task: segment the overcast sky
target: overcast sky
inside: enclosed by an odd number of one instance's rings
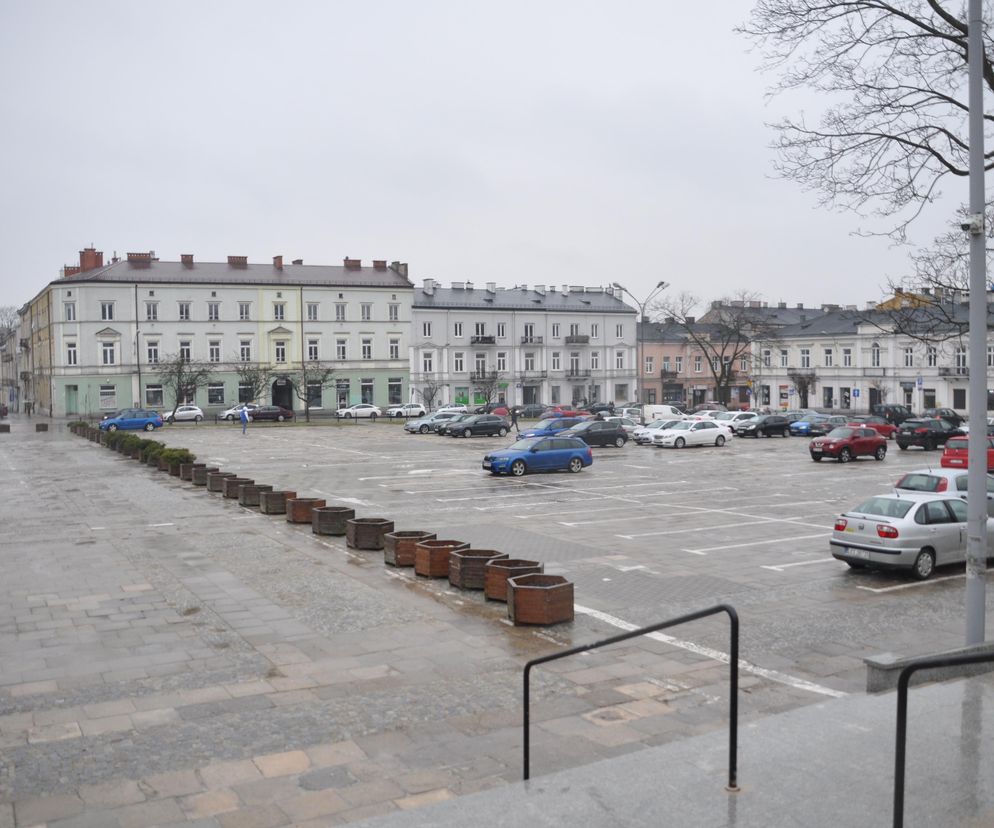
[[[732,30],[752,8],[748,0],[711,0],[707,3],[535,1],[332,0],[151,2],[92,0],[4,0],[0,5],[0,104],[3,116],[0,305],[25,303],[91,243],[106,254],[153,250],[164,260],[188,253],[205,262],[242,254],[262,263],[277,254],[315,264],[340,264],[344,257],[407,261],[412,280],[603,285],[619,280],[641,298],[661,279],[708,300],[752,289],[769,301],[859,303],[880,297],[887,279],[905,274],[907,251],[854,235],[858,218],[817,208],[814,196],[772,175],[771,123],[787,111],[817,112],[817,100],[763,99],[773,79],[756,73],[758,58]],[[923,227],[919,241],[927,242],[937,227]]]

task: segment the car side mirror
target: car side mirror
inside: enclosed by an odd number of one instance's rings
[[[538,446],[532,446],[529,450],[530,453],[535,453],[539,451]]]

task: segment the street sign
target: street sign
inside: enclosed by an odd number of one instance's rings
[[[923,387],[923,377],[919,374],[916,378],[916,387],[920,389]]]
[[[853,388],[852,391],[852,395],[854,398],[858,398],[860,396],[860,392],[858,388]]]

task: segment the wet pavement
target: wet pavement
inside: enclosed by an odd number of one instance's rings
[[[363,552],[163,474],[68,433],[61,422],[38,434],[31,421],[13,418],[11,434],[0,435],[0,516],[3,528],[3,582],[0,588],[0,827],[180,824],[222,826],[335,825],[507,785],[521,775],[521,668],[528,658],[722,602],[736,606],[742,621],[742,716],[746,722],[863,690],[862,656],[881,652],[924,653],[962,645],[962,567],[941,570],[934,581],[916,585],[899,575],[851,572],[827,553],[833,514],[938,455],[893,450],[883,463],[812,464],[803,439],[736,440],[722,449],[595,448],[595,465],[581,473],[494,479],[480,470],[480,458],[501,440],[406,435],[397,424],[252,425],[245,436],[237,425],[172,425],[155,436],[225,470],[355,509],[358,517],[390,517],[398,530],[423,529],[545,563],[547,571],[576,581],[577,620],[543,630],[509,625],[504,605],[384,565],[381,552]],[[536,672],[533,684],[533,762],[549,772],[721,730],[727,711],[727,621],[711,619],[550,665]]]

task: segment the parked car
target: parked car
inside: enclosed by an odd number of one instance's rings
[[[733,433],[737,435],[739,426],[756,419],[759,415],[755,412],[741,411],[736,412],[718,412],[713,419],[717,422],[726,425]]]
[[[899,495],[876,495],[836,517],[830,545],[832,556],[854,568],[907,568],[916,580],[925,580],[932,576],[936,566],[965,561],[967,505],[962,499],[953,496],[917,493],[906,493]],[[994,543],[994,532],[988,519],[988,555]]]
[[[586,409],[589,413],[594,414],[601,413],[605,415],[613,414],[615,410],[615,405],[611,402],[601,402],[588,405]]]
[[[640,426],[635,429],[632,434],[632,438],[638,444],[651,444],[655,434],[671,427],[685,420],[681,419],[664,419],[656,420],[644,426]]]
[[[625,417],[629,418],[640,424],[644,424],[657,418],[649,417],[647,420],[642,406],[627,406],[616,409],[616,414]]]
[[[98,424],[98,428],[103,431],[132,430],[141,430],[150,431],[163,426],[163,418],[154,410],[132,408],[119,411],[116,416],[105,419]]]
[[[505,402],[492,402],[484,405],[481,405],[474,407],[471,413],[478,414],[497,414],[501,416],[507,415],[509,411]]]
[[[901,494],[907,492],[919,492],[943,494],[954,494],[962,499],[966,499],[968,488],[968,472],[947,468],[929,468],[914,470],[905,474],[895,483],[894,494]],[[989,503],[994,501],[994,476],[989,473],[986,477],[987,496]]]
[[[684,412],[687,415],[692,415],[706,411],[728,411],[727,406],[720,403],[712,402],[706,402],[693,407]]]
[[[391,406],[386,409],[386,416],[398,418],[422,417],[426,415],[426,409],[422,404],[416,403],[407,403],[407,404]]]
[[[706,445],[723,446],[732,435],[728,427],[710,420],[700,421],[682,421],[677,423],[671,428],[656,433],[653,437],[653,446],[681,448],[687,446]]]
[[[451,412],[463,414],[469,413],[467,405],[462,404],[452,404],[443,406],[438,409],[438,412]]]
[[[881,462],[885,459],[887,451],[887,439],[873,429],[866,427],[851,427],[846,426],[834,428],[827,436],[814,438],[809,445],[809,452],[813,461],[819,462],[826,457],[836,458],[840,463],[847,463],[860,456],[870,456]]]
[[[277,405],[263,405],[255,407],[250,416],[253,421],[270,420],[281,422],[294,418],[294,411]]]
[[[940,466],[944,468],[955,468],[964,469],[968,468],[968,436],[950,437],[945,444],[943,453],[940,459]],[[987,468],[989,472],[994,470],[994,438],[987,437]]]
[[[442,436],[448,436],[449,428],[478,415],[466,413],[456,413],[453,417],[443,421],[437,422],[434,427],[435,434]],[[452,413],[450,412],[441,412],[444,413]]]
[[[507,448],[489,453],[483,457],[482,468],[494,474],[508,474],[518,477],[530,472],[566,470],[576,473],[592,464],[593,457],[591,448],[580,439],[569,437],[556,436],[520,439]]]
[[[818,434],[824,435],[837,425],[845,425],[845,418],[837,417],[835,422],[832,422],[832,416],[819,413],[810,413],[798,420],[790,422],[789,428],[791,436],[814,436]]]
[[[811,423],[808,432],[811,437],[826,435],[836,428],[845,426],[847,422],[847,417],[839,415],[833,415],[821,420]]]
[[[259,405],[252,403],[239,403],[218,415],[220,419],[231,421],[240,419],[240,413],[243,408],[248,409],[250,418]]]
[[[529,404],[517,407],[518,413],[518,417],[521,419],[537,419],[547,410],[547,406],[540,404]]]
[[[888,439],[893,439],[898,427],[881,416],[875,415],[858,415],[849,417],[846,425],[854,427],[868,427],[873,429]]]
[[[922,418],[940,418],[945,420],[957,428],[965,422],[964,418],[952,408],[929,408],[924,410],[921,415]]]
[[[781,415],[771,414],[767,415],[761,415],[754,419],[746,421],[736,429],[738,435],[757,437],[763,436],[770,437],[776,435],[790,437],[790,424],[787,418]]]
[[[383,413],[376,405],[361,403],[336,410],[335,416],[339,418],[368,418],[374,420]]]
[[[679,408],[675,406],[667,404],[646,404],[640,407],[642,415],[647,422],[662,419],[681,419],[685,417],[684,412]]]
[[[581,422],[562,432],[561,436],[577,437],[588,445],[607,446],[611,445],[621,448],[628,442],[628,433],[617,423],[609,422],[605,420],[590,420]]]
[[[408,421],[404,425],[405,432],[426,434],[430,431],[435,430],[435,426],[461,415],[459,415],[454,412],[435,412],[434,414]]]
[[[546,410],[538,419],[544,419],[566,417],[578,417],[590,415],[588,411],[562,406],[557,406]]]
[[[582,420],[578,417],[558,417],[540,420],[536,426],[521,432],[521,437],[538,437],[551,436],[572,427]]]
[[[176,408],[175,412],[170,411],[163,415],[163,420],[168,423],[186,421],[191,421],[197,423],[201,422],[204,418],[203,412],[198,406],[192,405],[181,405]]]
[[[616,415],[611,415],[604,418],[605,422],[611,422],[618,423],[625,432],[631,437],[635,429],[638,427],[635,421],[629,418]]]
[[[507,420],[500,416],[493,414],[472,415],[467,418],[451,424],[447,431],[448,436],[467,438],[473,436],[496,436],[503,437],[508,433],[510,426]]]
[[[895,436],[896,442],[901,450],[905,450],[911,446],[919,446],[926,450],[933,450],[939,446],[945,444],[950,437],[963,436],[964,432],[956,428],[943,419],[908,419],[902,422]]]
[[[882,403],[871,406],[870,413],[882,417],[889,422],[899,426],[906,420],[915,416],[907,406],[900,404],[891,404]]]

